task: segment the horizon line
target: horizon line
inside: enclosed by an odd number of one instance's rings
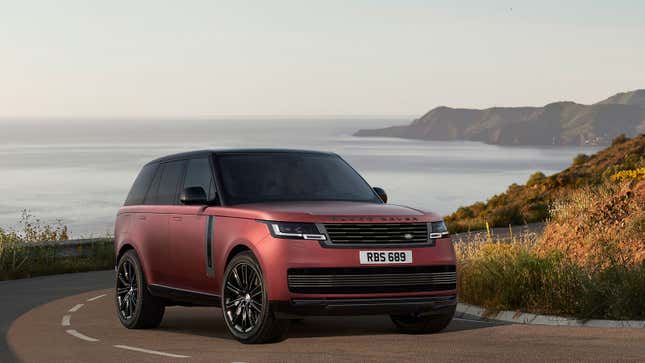
[[[407,114],[290,114],[286,115],[274,114],[224,114],[222,115],[196,115],[156,116],[152,115],[148,116],[131,116],[125,115],[103,116],[63,116],[59,115],[47,116],[0,116],[0,121],[10,121],[31,120],[35,121],[58,120],[74,121],[79,120],[143,120],[147,121],[162,120],[171,120],[176,121],[177,119],[194,120],[219,120],[242,119],[264,119],[268,120],[283,119],[329,119],[333,118],[346,119],[375,118],[417,118],[419,115]]]

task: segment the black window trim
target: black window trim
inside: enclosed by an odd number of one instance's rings
[[[223,207],[228,206],[225,195],[224,195],[222,187],[221,171],[219,167],[219,163],[217,161],[217,156],[215,153],[211,153],[209,158],[211,162],[211,164],[217,195],[219,206]]]
[[[174,201],[174,204],[170,204],[173,205],[182,205],[179,199],[179,196],[184,183],[187,171],[190,158],[186,158],[184,159],[179,159],[172,162],[176,162],[179,161],[183,162],[183,166],[178,182],[176,186]]]

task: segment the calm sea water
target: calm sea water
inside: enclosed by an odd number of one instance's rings
[[[512,183],[523,183],[536,169],[550,174],[566,168],[577,153],[594,153],[598,148],[560,148],[502,147],[470,142],[430,142],[380,138],[357,138],[350,136],[356,129],[408,123],[407,119],[296,119],[162,120],[40,120],[0,120],[0,228],[14,227],[23,208],[45,221],[60,219],[69,226],[74,237],[105,234],[112,231],[115,215],[140,167],[153,158],[181,151],[210,148],[262,147],[299,148],[333,151],[347,159],[372,185],[385,187],[392,203],[415,206],[446,214],[463,205],[485,199],[504,190]]]

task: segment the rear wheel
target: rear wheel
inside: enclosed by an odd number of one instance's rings
[[[249,344],[269,342],[279,340],[288,328],[289,321],[277,319],[270,309],[266,286],[259,264],[251,252],[242,252],[234,257],[226,268],[222,286],[222,300],[221,304],[225,322],[230,333],[240,342]]]
[[[117,310],[117,314],[123,326],[130,329],[136,329],[155,328],[161,323],[165,310],[165,308],[161,301],[153,296],[148,292],[144,274],[141,264],[137,255],[134,250],[128,250],[118,261],[117,268],[115,301]]]
[[[450,313],[442,315],[422,315],[416,314],[394,315],[390,316],[393,322],[401,332],[409,334],[414,334],[437,333],[446,328],[450,323],[454,315],[454,311]]]

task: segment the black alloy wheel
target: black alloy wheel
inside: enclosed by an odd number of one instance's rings
[[[250,344],[279,340],[288,328],[288,320],[280,320],[275,317],[270,308],[264,280],[260,267],[253,254],[247,251],[237,254],[228,265],[225,272],[222,287],[222,310],[228,330],[240,342]]]
[[[117,274],[116,288],[117,306],[120,314],[123,319],[128,320],[132,319],[137,306],[138,298],[138,283],[137,278],[132,262],[126,259],[119,267]]]
[[[251,331],[258,323],[262,314],[263,304],[263,290],[258,275],[253,266],[246,263],[238,263],[231,271],[226,284],[227,295],[225,309],[226,314],[234,329],[239,332],[245,334]]]
[[[117,265],[117,270],[115,286],[115,301],[118,317],[123,326],[130,329],[138,329],[155,328],[161,323],[165,310],[164,304],[157,298],[148,293],[146,281],[140,260],[134,250],[128,250],[120,258]]]

